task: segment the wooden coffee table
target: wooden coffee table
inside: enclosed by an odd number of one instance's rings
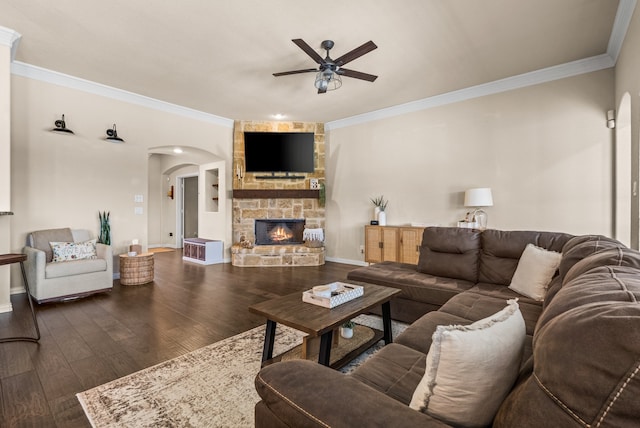
[[[392,342],[390,307],[390,300],[401,291],[399,289],[370,284],[342,281],[364,286],[364,295],[331,309],[308,303],[302,301],[302,291],[249,306],[249,312],[264,316],[267,320],[262,359],[263,365],[273,359],[273,349],[277,322],[307,333],[311,337],[320,337],[320,347],[318,362],[326,366],[330,366],[330,357],[333,331],[345,322],[379,305],[382,306],[384,332],[382,337],[387,345]]]

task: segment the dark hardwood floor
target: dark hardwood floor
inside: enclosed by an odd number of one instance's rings
[[[249,305],[274,297],[310,288],[316,285],[343,279],[356,266],[332,263],[319,267],[266,268],[239,268],[226,264],[204,266],[183,261],[179,250],[155,254],[155,282],[139,286],[122,286],[115,280],[113,291],[69,302],[38,305],[36,309],[42,335],[39,344],[26,342],[0,343],[0,427],[90,427],[75,394],[263,324],[265,320],[247,311]],[[0,337],[28,334],[33,330],[26,294],[11,296],[14,312],[0,315]]]

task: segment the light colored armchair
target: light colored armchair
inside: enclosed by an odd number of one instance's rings
[[[113,258],[111,246],[100,243],[96,244],[96,258],[56,262],[52,262],[53,254],[50,242],[84,242],[92,239],[88,230],[73,230],[66,228],[35,231],[28,235],[27,243],[22,252],[28,256],[25,265],[31,294],[38,303],[82,297],[91,294],[111,290],[113,286]]]

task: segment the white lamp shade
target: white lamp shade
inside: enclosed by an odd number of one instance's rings
[[[493,201],[491,188],[474,188],[472,189],[468,189],[465,194],[464,206],[469,207],[482,207],[493,206]]]

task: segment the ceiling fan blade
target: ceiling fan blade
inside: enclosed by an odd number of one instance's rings
[[[338,74],[349,77],[364,80],[371,82],[375,81],[376,80],[378,76],[365,73],[348,69],[340,68],[337,72]]]
[[[343,55],[335,60],[334,61],[337,66],[341,66],[360,57],[361,56],[377,48],[374,42],[368,41],[362,45]]]
[[[287,75],[304,73],[311,72],[318,72],[318,69],[316,68],[312,68],[314,69],[306,69],[289,71],[283,72],[273,73],[273,76],[282,76]]]
[[[303,40],[301,39],[292,39],[293,42],[312,58],[315,62],[319,64],[323,64],[324,63],[324,59],[311,47]]]

